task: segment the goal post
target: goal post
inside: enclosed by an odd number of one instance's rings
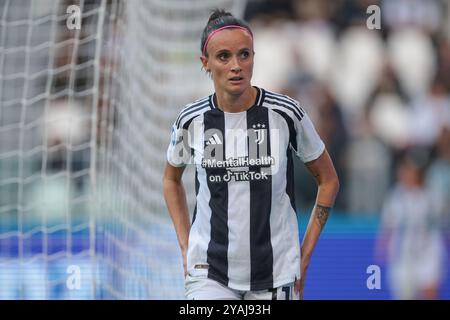
[[[0,6],[0,299],[183,299],[183,281],[181,255],[173,228],[163,199],[161,182],[171,125],[183,105],[212,91],[212,84],[200,69],[200,36],[211,10],[220,6],[242,17],[246,1],[235,0],[83,0],[76,1],[18,0],[3,0]],[[190,208],[194,204],[193,187],[188,189]],[[187,172],[186,185],[193,186],[193,175]]]

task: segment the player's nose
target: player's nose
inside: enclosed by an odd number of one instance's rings
[[[233,57],[235,58],[232,58],[231,65],[231,71],[235,73],[237,73],[241,71],[243,69],[240,66],[239,61],[237,57]]]

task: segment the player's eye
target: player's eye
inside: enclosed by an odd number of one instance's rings
[[[218,59],[222,61],[226,61],[229,57],[229,54],[225,52],[223,52],[218,55]]]
[[[248,51],[243,51],[241,54],[241,58],[246,59],[250,56],[250,52]]]

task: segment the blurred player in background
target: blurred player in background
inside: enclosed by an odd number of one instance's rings
[[[382,228],[377,249],[377,253],[380,259],[386,250],[390,285],[395,299],[439,299],[439,288],[443,278],[445,246],[441,231],[441,219],[439,207],[439,200],[433,192],[426,187],[425,180],[425,171],[427,159],[426,154],[422,151],[416,149],[405,152],[397,164],[397,181],[384,204],[382,212]]]
[[[180,113],[172,128],[172,137],[167,154],[167,163],[164,175],[164,196],[177,234],[183,257],[187,299],[302,299],[306,273],[314,247],[325,224],[339,188],[339,182],[332,162],[310,119],[298,102],[290,97],[265,90],[251,85],[254,56],[252,32],[246,23],[221,10],[215,10],[210,17],[201,38],[202,66],[214,81],[215,93],[186,106]],[[300,249],[294,194],[292,153],[298,156],[316,179],[318,186],[317,200]],[[189,163],[196,164],[196,189],[197,201],[191,226],[182,179],[184,168]],[[281,51],[279,59],[283,59]]]
[[[449,114],[449,124],[442,129],[434,149],[435,158],[431,163],[427,172],[426,182],[432,193],[436,196],[440,214],[442,218],[444,232],[448,233],[450,230],[450,112]]]

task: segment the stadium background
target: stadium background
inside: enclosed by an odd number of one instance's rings
[[[212,91],[211,81],[200,69],[200,35],[211,8],[224,7],[249,21],[255,35],[255,67],[253,84],[288,94],[299,100],[308,111],[334,160],[341,180],[341,190],[333,213],[320,239],[311,264],[305,290],[305,299],[391,299],[392,295],[387,278],[386,261],[376,256],[382,206],[394,183],[396,157],[407,147],[420,147],[428,156],[427,187],[440,196],[445,209],[440,226],[446,242],[445,273],[440,292],[443,299],[450,299],[449,251],[450,242],[450,4],[447,0],[328,1],[208,0],[62,1],[2,0],[0,4],[0,299],[62,299],[143,298],[182,299],[183,285],[181,261],[175,235],[162,198],[161,181],[171,124],[183,105]],[[299,163],[296,172],[299,226],[303,234],[314,199],[315,183]],[[69,15],[66,10],[72,4],[80,7],[82,14],[81,29],[69,30],[66,23]],[[381,7],[381,30],[368,30],[366,23],[371,13],[365,12],[371,4]],[[369,290],[366,284],[370,264],[381,266],[381,289]],[[74,270],[80,274],[80,286],[67,286]],[[192,185],[193,170],[189,168],[185,183]],[[194,190],[190,188],[189,204],[192,208]]]

